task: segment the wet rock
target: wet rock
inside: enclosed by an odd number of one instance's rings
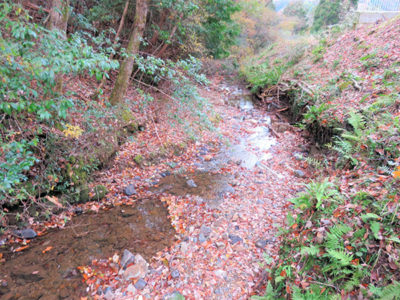
[[[121,267],[124,269],[126,269],[127,266],[135,262],[135,258],[134,254],[132,254],[129,250],[125,249],[123,253],[123,255],[121,261]]]
[[[129,266],[125,271],[123,275],[124,279],[126,280],[135,279],[139,279],[143,278],[147,275],[148,271],[148,264],[141,255],[140,256],[139,254],[135,256],[135,265]]]
[[[137,193],[134,185],[132,184],[131,184],[127,186],[124,190],[125,195],[130,196],[131,196]]]
[[[239,242],[243,242],[243,239],[240,237],[236,235],[229,234],[228,236],[230,240],[230,242],[232,245],[237,243]]]
[[[185,300],[185,298],[180,292],[176,291],[175,291],[171,294],[167,295],[163,297],[163,300]]]
[[[262,239],[258,240],[255,244],[255,246],[262,249],[266,247],[267,243],[267,241]]]
[[[305,173],[301,170],[295,170],[294,172],[295,176],[300,178],[304,178],[306,177]]]
[[[18,237],[24,239],[32,239],[36,237],[37,237],[37,233],[32,229],[28,228],[27,229],[17,230],[13,231],[13,234]]]
[[[139,290],[140,290],[144,289],[147,284],[147,282],[141,278],[141,279],[138,280],[134,285],[135,288]]]
[[[171,277],[174,279],[176,279],[180,277],[180,274],[178,270],[175,269],[171,271]]]
[[[193,188],[197,188],[197,187],[196,183],[192,180],[188,180],[186,183],[189,187]]]

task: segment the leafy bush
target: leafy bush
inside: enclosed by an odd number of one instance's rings
[[[7,204],[13,199],[34,199],[36,195],[20,184],[28,179],[32,170],[45,156],[41,155],[42,149],[46,150],[44,143],[47,135],[56,127],[60,125],[60,121],[68,119],[68,110],[74,106],[74,102],[62,91],[61,80],[63,76],[85,74],[101,79],[104,73],[119,66],[118,63],[108,59],[106,54],[95,51],[88,41],[82,34],[76,33],[64,40],[59,32],[51,31],[31,22],[29,15],[18,6],[5,2],[0,4],[0,70],[0,174],[0,206]]]

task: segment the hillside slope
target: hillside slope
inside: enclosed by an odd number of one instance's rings
[[[302,59],[282,75],[275,85],[259,90],[258,97],[268,106],[279,98],[281,107],[278,112],[289,108],[293,122],[308,130],[309,135],[321,152],[305,151],[299,158],[315,168],[315,176],[297,197],[289,200],[295,206],[287,218],[287,227],[283,231],[284,241],[281,247],[279,261],[266,260],[270,265],[266,293],[262,299],[272,299],[271,297],[292,295],[293,299],[365,299],[395,299],[400,293],[400,236],[399,189],[400,123],[399,116],[400,94],[400,18],[385,23],[350,31],[320,41],[316,47],[306,50]],[[282,53],[280,57],[292,57]],[[278,63],[288,66],[288,62]]]

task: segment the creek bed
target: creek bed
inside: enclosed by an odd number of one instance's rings
[[[7,249],[0,249],[6,262],[1,265],[0,278],[5,283],[0,288],[0,299],[78,299],[86,294],[86,288],[76,267],[90,264],[93,259],[100,259],[109,257],[116,253],[121,254],[123,250],[127,249],[134,253],[138,253],[148,260],[159,251],[171,245],[174,241],[175,232],[168,218],[168,211],[162,202],[155,199],[140,200],[135,206],[119,206],[105,210],[101,210],[97,213],[91,212],[74,217],[65,229],[49,231],[46,235],[36,238],[29,244],[29,248],[21,252],[14,253]],[[46,253],[45,248],[53,247]]]

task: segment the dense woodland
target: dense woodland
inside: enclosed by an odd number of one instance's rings
[[[75,216],[84,212],[134,203],[152,193],[149,182],[128,186],[129,180],[146,176],[151,179],[196,172],[193,163],[200,152],[204,163],[218,159],[217,153],[235,141],[240,132],[251,133],[257,113],[269,113],[269,130],[277,141],[274,161],[258,172],[242,171],[239,163],[228,161],[216,174],[232,173],[235,181],[224,200],[251,203],[230,219],[239,230],[240,219],[252,210],[265,184],[276,201],[284,203],[277,212],[280,221],[271,221],[268,210],[258,217],[266,221],[253,224],[257,232],[273,232],[273,242],[270,246],[260,238],[244,248],[232,248],[249,241],[230,233],[225,240],[206,241],[213,227],[201,226],[204,205],[185,211],[192,203],[179,193],[161,197],[168,207],[171,222],[179,237],[175,245],[157,255],[152,266],[155,271],[129,282],[119,281],[116,266],[123,267],[118,255],[104,261],[94,259],[91,265],[78,266],[90,299],[102,299],[107,293],[98,293],[99,288],[112,289],[114,299],[145,295],[155,299],[236,299],[250,297],[257,299],[398,299],[400,290],[399,132],[400,76],[400,22],[397,18],[371,25],[359,25],[356,12],[357,0],[312,1],[228,0],[51,0],[0,1],[0,250],[10,246],[13,254],[0,252],[0,269],[12,256],[29,250],[30,237],[24,237],[20,229],[33,228],[35,234],[55,227],[62,228]],[[201,261],[195,250],[183,250],[191,240],[182,238],[200,230],[208,252],[217,251],[210,261],[235,258],[254,269],[249,276],[232,279],[231,290],[209,294],[213,281],[229,277],[230,269],[213,271],[208,258]],[[184,276],[184,270],[175,265],[174,273],[168,273],[177,257],[190,257],[215,275],[201,284],[189,284],[195,273],[187,274],[186,285],[170,285],[171,281]],[[223,82],[245,86],[257,107],[251,114],[226,107],[226,89],[217,90]],[[186,184],[196,189],[196,181],[187,180]],[[227,267],[239,272],[240,267],[226,263]],[[7,288],[7,280],[1,276],[0,283]],[[143,262],[136,262],[130,267],[143,266]],[[9,295],[0,288],[0,296]]]

